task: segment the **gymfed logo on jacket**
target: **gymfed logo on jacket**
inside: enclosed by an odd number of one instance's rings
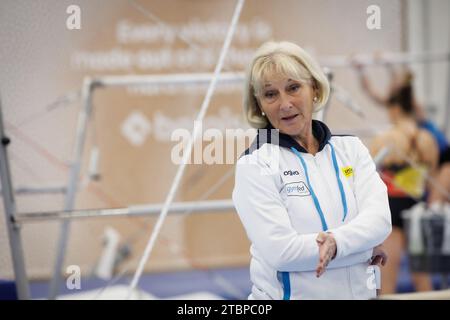
[[[285,186],[287,196],[309,196],[310,194],[310,192],[308,188],[304,182],[303,181],[299,181],[297,182],[287,183]]]

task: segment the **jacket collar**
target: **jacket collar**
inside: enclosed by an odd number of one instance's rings
[[[258,133],[252,145],[245,153],[246,154],[250,153],[254,150],[259,149],[263,144],[268,143],[277,144],[282,147],[289,148],[293,147],[300,152],[307,153],[307,151],[293,138],[289,135],[279,132],[278,131],[279,136],[278,143],[272,139],[271,133],[271,129],[274,129],[270,123],[263,129],[258,129]],[[330,139],[332,135],[328,127],[322,122],[318,120],[312,120],[312,133],[319,143],[319,153],[323,149]]]

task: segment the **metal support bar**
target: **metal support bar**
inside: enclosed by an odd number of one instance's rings
[[[0,176],[2,188],[5,217],[8,234],[13,266],[14,270],[16,287],[19,299],[30,299],[29,287],[27,278],[20,230],[20,226],[14,222],[16,212],[16,208],[10,174],[7,152],[7,146],[10,141],[4,134],[1,101],[0,99],[0,137],[1,141],[0,150]]]
[[[20,186],[16,188],[15,187],[14,194],[19,195],[27,195],[46,194],[63,194],[67,191],[65,186],[43,187],[34,187],[24,186]],[[0,189],[0,197],[1,195],[3,191],[4,190]]]
[[[125,217],[140,216],[157,215],[161,210],[164,204],[151,204],[131,206],[126,208],[106,209],[89,209],[85,210],[59,211],[26,213],[16,214],[16,221],[22,223],[29,223],[53,220],[69,219],[107,217]],[[225,200],[211,200],[203,201],[181,202],[173,203],[169,209],[169,213],[175,213],[194,212],[198,213],[203,212],[235,210],[231,199],[227,199]]]
[[[426,63],[442,61],[450,61],[450,52],[419,52],[415,53],[411,52],[400,52],[396,53],[390,52],[386,52],[380,57],[375,57],[374,54],[360,54],[352,56],[352,57],[344,55],[340,56],[332,56],[320,58],[319,59],[320,64],[327,67],[337,68],[338,67],[352,67],[355,61],[362,65],[371,65],[394,64],[403,64]]]
[[[110,87],[119,86],[148,85],[174,85],[197,84],[201,84],[208,85],[214,75],[211,73],[197,73],[191,74],[187,73],[185,74],[171,74],[149,75],[136,75],[114,76],[109,76],[97,77],[92,80],[93,85],[100,87],[106,86]],[[218,81],[223,84],[236,83],[240,83],[244,81],[245,77],[244,73],[231,72],[227,73],[223,73],[219,76]]]
[[[86,78],[83,83],[82,96],[83,107],[79,114],[73,158],[71,165],[69,181],[65,199],[64,210],[72,210],[75,204],[76,192],[78,188],[79,179],[83,149],[85,142],[87,127],[92,107],[92,94],[91,90],[93,86],[92,82],[90,78]],[[70,228],[70,220],[64,220],[61,226],[53,277],[50,284],[49,299],[54,299],[58,296],[62,268],[64,260]]]

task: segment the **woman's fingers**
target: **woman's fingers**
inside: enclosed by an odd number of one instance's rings
[[[380,264],[383,266],[387,263],[388,259],[388,256],[382,245],[377,245],[373,250],[373,255],[371,264],[373,265],[376,264]]]
[[[329,235],[324,234],[324,235],[326,239],[321,243],[319,243],[319,239],[320,233],[316,241],[320,244],[319,245],[319,262],[316,269],[316,276],[319,277],[324,273],[327,266],[331,260],[334,254],[332,242],[328,241],[327,240],[329,236]]]
[[[316,272],[316,277],[318,278],[323,274],[325,269],[322,267],[320,268],[318,268]]]
[[[331,260],[332,260],[336,252],[336,244],[334,239],[331,233],[319,232],[316,238],[316,242],[318,243],[319,249],[319,262],[316,269],[316,276],[319,277],[326,271],[326,268]]]
[[[329,259],[325,259],[324,261],[320,262],[319,263],[316,269],[316,276],[319,277],[324,273],[329,262]]]
[[[377,255],[372,258],[371,265],[379,265],[383,266],[387,263],[387,259],[388,259],[386,254],[382,253],[378,255]]]
[[[319,233],[316,239],[316,242],[320,244],[323,244],[328,236],[327,234],[323,232],[319,232]]]
[[[384,251],[381,255],[381,265],[383,266],[387,263],[388,257],[386,253],[385,255]]]
[[[379,265],[381,263],[382,265],[382,257],[380,256],[376,256],[372,258],[371,265]]]

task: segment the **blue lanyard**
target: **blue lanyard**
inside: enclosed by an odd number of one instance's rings
[[[322,226],[323,231],[329,230],[322,210],[318,199],[311,185],[307,168],[306,164],[300,152],[293,147],[291,149],[297,156],[299,158],[305,173],[308,188],[309,188],[315,206],[320,218]],[[337,162],[334,148],[330,142],[327,143],[330,145],[333,165],[335,170],[336,177],[339,188],[344,212],[342,221],[344,221],[347,215],[348,209],[344,190],[343,185],[340,179],[339,174],[339,170]]]

